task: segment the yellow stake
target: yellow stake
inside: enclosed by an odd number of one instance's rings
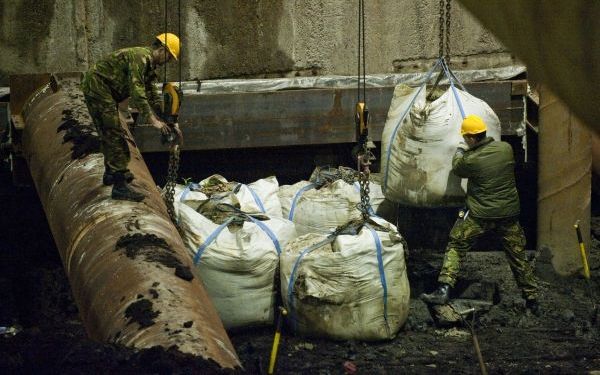
[[[279,315],[277,321],[275,334],[269,362],[268,375],[274,374],[274,371],[279,344],[281,333],[281,327],[283,319],[283,316],[287,315],[287,310],[280,306],[279,309]]]
[[[577,220],[577,221],[574,225],[575,231],[576,229],[579,244],[582,261],[583,267],[583,272],[584,276],[586,279],[590,279],[590,274],[588,262],[583,240],[582,237],[579,225],[579,220]]]

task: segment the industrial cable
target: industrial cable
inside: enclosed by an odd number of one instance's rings
[[[168,51],[166,46],[168,45],[167,40],[168,36],[167,31],[168,33],[168,0],[165,0],[164,5],[164,26],[165,40],[164,42],[165,46],[164,51],[165,57],[165,61],[166,63],[167,59],[167,55]],[[165,63],[164,66],[164,70],[163,85],[167,83],[167,64]]]

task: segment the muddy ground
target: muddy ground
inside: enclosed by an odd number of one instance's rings
[[[19,189],[0,183],[0,316],[0,326],[13,330],[0,335],[0,373],[164,373],[191,374],[216,372],[204,360],[157,348],[136,352],[130,349],[94,342],[87,339],[37,196],[32,188]],[[491,373],[587,373],[600,370],[600,334],[598,316],[592,316],[592,300],[589,296],[590,290],[582,278],[558,278],[551,273],[543,255],[537,258],[537,272],[545,282],[541,299],[542,315],[538,317],[526,313],[501,253],[475,251],[466,262],[463,275],[453,297],[485,299],[494,304],[487,313],[478,313],[475,320],[475,329],[487,369]],[[479,367],[468,329],[461,324],[437,327],[426,307],[415,297],[424,290],[431,289],[442,258],[441,251],[412,249],[408,261],[413,298],[409,320],[394,340],[375,343],[343,342],[297,337],[284,328],[277,370],[283,374],[344,374],[344,362],[352,362],[358,374],[442,373],[447,374],[479,373]],[[247,373],[255,374],[266,373],[274,329],[269,327],[229,333]],[[592,275],[591,291],[600,296],[600,217],[594,217],[591,256]],[[0,179],[6,181],[7,175],[3,174]]]

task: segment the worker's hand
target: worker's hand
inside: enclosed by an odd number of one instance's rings
[[[460,142],[457,147],[457,151],[461,151],[464,152],[468,150],[469,148],[469,146],[464,142]]]
[[[159,129],[162,135],[167,135],[169,131],[168,127],[166,123],[160,120],[155,116],[151,116],[150,121],[151,125],[156,128]]]
[[[180,146],[184,145],[183,144],[183,136],[182,132],[179,127],[178,123],[176,123],[172,126],[171,130],[175,132],[176,138],[175,143]]]
[[[163,123],[162,127],[159,129],[161,133],[162,136],[167,137],[172,133],[172,129],[168,124],[164,123]]]

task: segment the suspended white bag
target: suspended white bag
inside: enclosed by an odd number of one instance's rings
[[[411,206],[426,207],[448,207],[464,205],[466,182],[452,173],[452,158],[459,143],[463,141],[460,130],[463,117],[460,108],[461,104],[465,115],[475,114],[481,117],[487,125],[487,135],[500,140],[501,128],[499,119],[490,107],[483,101],[455,87],[448,88],[441,97],[431,102],[426,102],[426,91],[423,85],[414,89],[401,84],[395,88],[382,136],[382,152],[381,156],[382,188],[385,197],[391,201]]]
[[[266,325],[273,323],[275,297],[276,293],[275,276],[281,250],[296,234],[293,223],[282,218],[272,217],[264,222],[250,217],[238,231],[231,231],[227,226],[229,220],[220,225],[216,224],[185,204],[176,201],[175,206],[184,241],[193,258],[203,282],[226,328]]]
[[[357,235],[339,235],[329,240],[327,235],[313,233],[302,236],[291,242],[285,247],[280,259],[282,299],[289,312],[288,321],[294,330],[305,335],[347,340],[377,340],[393,338],[406,320],[409,311],[410,289],[406,271],[403,241],[393,225],[380,218],[371,218],[375,222],[391,231],[376,230],[374,226],[363,226]]]
[[[301,181],[293,185],[284,185],[280,187],[279,194],[284,217],[294,222],[298,235],[310,233],[330,233],[338,227],[354,219],[359,219],[361,214],[357,207],[361,197],[356,191],[354,186],[342,180],[337,180],[332,183],[316,190],[315,185],[307,181]]]

